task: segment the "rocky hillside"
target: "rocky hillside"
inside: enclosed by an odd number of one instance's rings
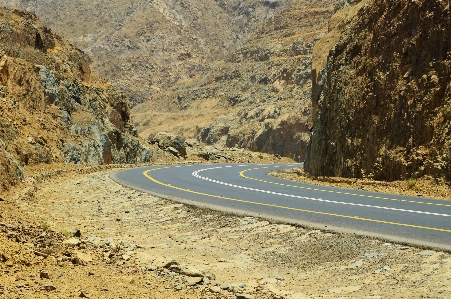
[[[306,165],[306,169],[313,174],[352,177],[373,177],[377,179],[390,180],[427,175],[451,180],[451,51],[451,9],[447,1],[431,0],[407,1],[363,0],[342,2],[346,6],[333,18],[331,31],[315,48],[315,52],[328,53],[327,57],[320,54],[315,56],[316,75],[313,87],[313,127]]]
[[[155,95],[173,85],[178,81],[192,78],[205,68],[210,62],[221,59],[230,51],[240,47],[261,22],[284,8],[291,0],[233,0],[229,1],[217,0],[150,1],[146,0],[87,1],[81,0],[45,1],[39,0],[3,0],[2,5],[11,5],[35,12],[50,28],[66,37],[74,44],[88,54],[92,61],[93,70],[119,87],[130,97],[132,105],[150,99]]]
[[[4,189],[22,179],[24,166],[55,163],[98,164],[144,162],[157,158],[158,151],[143,146],[136,137],[136,131],[130,123],[130,112],[126,96],[106,83],[98,79],[91,73],[86,56],[62,37],[54,33],[40,22],[34,14],[13,9],[0,8],[0,189]]]
[[[238,51],[231,52],[224,60],[212,63],[199,75],[180,82],[156,100],[139,105],[132,110],[134,122],[141,136],[150,139],[160,131],[167,131],[188,138],[196,138],[205,143],[228,148],[238,147],[263,152],[291,157],[301,155],[305,152],[308,139],[308,117],[310,113],[311,87],[311,56],[314,43],[327,33],[328,21],[333,13],[335,0],[320,0],[314,1],[296,0],[287,5],[281,12],[263,22]]]

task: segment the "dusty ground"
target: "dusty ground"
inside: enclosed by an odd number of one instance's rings
[[[63,171],[57,176],[42,175],[44,182],[34,183],[31,179],[20,188],[1,195],[0,206],[0,298],[247,298],[451,298],[451,254],[404,246],[352,235],[340,234],[269,222],[259,218],[234,216],[175,203],[120,186],[108,178],[112,170],[106,170],[84,174],[75,170]],[[81,234],[81,238],[72,238],[77,229]]]

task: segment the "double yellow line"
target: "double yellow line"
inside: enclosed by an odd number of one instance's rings
[[[236,202],[281,209],[301,212],[342,218],[384,224],[392,225],[396,226],[413,228],[422,229],[441,232],[451,233],[451,230],[444,229],[403,223],[359,217],[360,216],[352,216],[340,214],[324,212],[303,209],[283,206],[271,204],[256,202],[234,198],[199,192],[179,187],[164,183],[152,177],[149,173],[153,171],[161,170],[164,168],[155,168],[157,169],[147,170],[142,174],[151,181],[159,185],[185,192],[209,197]],[[243,176],[246,171],[253,170],[249,169],[241,172],[240,175]]]

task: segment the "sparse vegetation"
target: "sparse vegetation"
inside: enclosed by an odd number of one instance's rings
[[[44,230],[49,230],[50,228],[50,224],[45,221],[41,224],[41,228]]]

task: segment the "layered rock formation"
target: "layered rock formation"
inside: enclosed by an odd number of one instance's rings
[[[237,147],[251,150],[292,157],[303,154],[307,145],[308,135],[308,117],[310,113],[311,85],[311,55],[314,43],[327,33],[327,23],[333,12],[335,1],[321,0],[315,1],[297,0],[292,2],[283,11],[263,22],[245,44],[238,50],[229,54],[224,60],[213,63],[200,75],[181,82],[156,100],[139,105],[132,110],[136,127],[142,137],[153,136],[162,131],[178,134],[185,138],[196,138],[207,144],[231,148]]]
[[[264,0],[260,1],[248,0],[194,0],[172,1],[124,0],[106,1],[62,0],[58,1],[26,0],[3,0],[2,5],[11,5],[37,13],[44,23],[66,37],[90,56],[94,70],[120,88],[130,97],[132,104],[145,101],[179,81],[192,78],[206,67],[212,61],[223,59],[224,55],[240,46],[262,21],[284,8],[292,0]]]
[[[0,189],[6,188],[23,178],[23,166],[57,162],[84,164],[132,163],[149,161],[158,157],[158,151],[143,146],[136,136],[136,131],[130,123],[130,113],[127,98],[120,92],[96,77],[91,72],[85,55],[60,36],[55,34],[41,23],[34,14],[13,9],[0,8],[0,171]]]
[[[313,126],[305,169],[315,175],[327,175],[351,177],[372,177],[382,180],[390,180],[427,175],[451,180],[451,40],[451,9],[447,1],[431,0],[399,0],[395,1],[377,0],[341,1],[344,6],[332,20],[330,33],[315,48],[315,52],[328,53],[327,60],[323,54],[315,55],[315,80],[313,86]]]

